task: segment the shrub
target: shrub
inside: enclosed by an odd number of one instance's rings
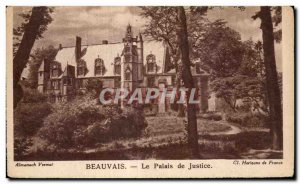
[[[46,102],[47,97],[44,95],[38,92],[37,90],[24,88],[24,96],[22,100],[14,111],[14,131],[16,136],[33,136],[42,125],[43,123],[44,118],[50,114],[52,110],[52,108],[50,104]]]
[[[25,136],[33,136],[38,130],[42,125],[43,123],[44,118],[50,114],[51,112],[51,105],[47,103],[20,103],[14,112],[15,119],[14,124],[14,131],[16,135]]]
[[[211,120],[218,121],[222,120],[222,115],[218,113],[213,112],[209,112],[205,114],[200,114],[199,117],[205,119]]]
[[[45,119],[43,127],[40,130],[38,135],[43,139],[47,140],[51,144],[55,145],[59,148],[66,148],[74,146],[79,147],[83,145],[90,144],[87,134],[87,127],[95,123],[101,122],[104,118],[104,116],[101,112],[101,108],[96,104],[96,100],[94,100],[89,96],[81,97],[69,102],[63,102],[59,103],[54,106],[54,112]]]
[[[47,95],[45,94],[40,93],[40,92],[35,89],[25,88],[23,88],[23,91],[24,95],[23,93],[22,103],[37,103],[46,102],[47,98]]]
[[[14,142],[14,156],[17,158],[25,155],[28,154],[29,150],[29,149],[32,145],[32,141],[31,139],[23,138],[25,137],[19,138],[15,137]]]
[[[110,121],[108,121],[109,132],[108,133],[110,137],[114,139],[121,138],[132,137],[136,137],[141,136],[147,126],[143,112],[143,110],[141,109],[131,107],[127,107],[123,109],[121,109],[118,107],[114,107],[113,113],[111,113],[111,109],[110,110],[109,109],[110,113],[105,116],[109,117]]]
[[[117,106],[108,106],[102,107],[101,105],[97,105],[97,100],[93,99],[93,96],[85,96],[74,100],[71,102],[58,104],[54,108],[54,112],[45,119],[43,127],[40,130],[38,135],[43,139],[52,144],[62,149],[75,147],[80,148],[84,146],[92,146],[97,143],[101,143],[120,138],[136,137],[141,135],[147,125],[143,114],[142,110],[130,107],[122,109]]]
[[[241,112],[237,113],[232,113],[227,115],[226,118],[227,121],[238,124],[245,127],[267,127],[269,123],[269,119],[266,115],[260,114],[255,114],[248,112]]]

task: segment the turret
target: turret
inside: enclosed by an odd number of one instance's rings
[[[142,35],[143,34],[139,33],[138,40],[138,45],[137,43],[138,49],[137,47],[138,55],[138,80],[141,81],[143,80],[143,62],[144,64],[143,59],[144,59],[143,54],[143,40]]]
[[[47,82],[49,78],[50,62],[48,60],[44,59],[41,64],[38,71],[38,91],[42,93],[45,93],[47,88],[46,89],[47,85]]]

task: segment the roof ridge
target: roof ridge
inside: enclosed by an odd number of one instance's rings
[[[81,46],[92,46],[107,45],[120,44],[124,42],[109,42],[108,44],[99,43],[91,44],[87,45],[87,44]],[[77,46],[75,45],[73,46],[64,46],[61,48],[74,48]],[[151,40],[144,40],[143,42],[155,41],[159,42],[161,42],[153,39]]]

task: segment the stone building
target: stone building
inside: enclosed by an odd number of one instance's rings
[[[171,91],[175,85],[176,73],[174,69],[169,69],[171,57],[168,48],[163,42],[144,40],[141,34],[134,36],[130,25],[128,25],[122,42],[116,43],[109,43],[105,39],[102,44],[94,45],[81,45],[81,37],[76,37],[76,43],[75,47],[64,47],[60,46],[54,61],[49,62],[45,60],[40,66],[38,74],[38,91],[49,94],[57,100],[66,99],[77,94],[80,91],[85,91],[85,86],[88,79],[95,78],[99,79],[102,83],[103,88],[125,88],[131,90],[138,88],[146,88],[151,87],[162,88],[166,88]],[[198,97],[200,100],[200,110],[205,112],[208,108],[208,74],[201,70],[197,62],[192,62],[196,64],[191,69],[195,84],[199,90]],[[165,105],[159,105],[159,112],[164,112],[170,109],[170,104],[166,103]]]

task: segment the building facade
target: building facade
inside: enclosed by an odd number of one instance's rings
[[[116,43],[109,43],[105,39],[102,44],[83,46],[80,37],[76,37],[76,43],[75,47],[60,47],[54,61],[48,61],[44,60],[39,69],[38,76],[38,90],[42,93],[46,93],[53,97],[54,101],[67,99],[75,95],[79,92],[84,92],[88,80],[95,78],[101,81],[103,88],[125,88],[131,91],[137,88],[151,88],[166,89],[171,92],[175,86],[176,74],[175,70],[170,68],[171,57],[168,48],[163,42],[155,41],[144,41],[142,35],[134,36],[130,25],[128,25],[122,42]],[[204,111],[208,110],[208,74],[201,70],[196,61],[191,69],[195,84],[198,89],[197,98],[200,99],[199,110]],[[167,102],[163,105],[159,105],[158,112],[165,112],[171,110],[171,105]]]

